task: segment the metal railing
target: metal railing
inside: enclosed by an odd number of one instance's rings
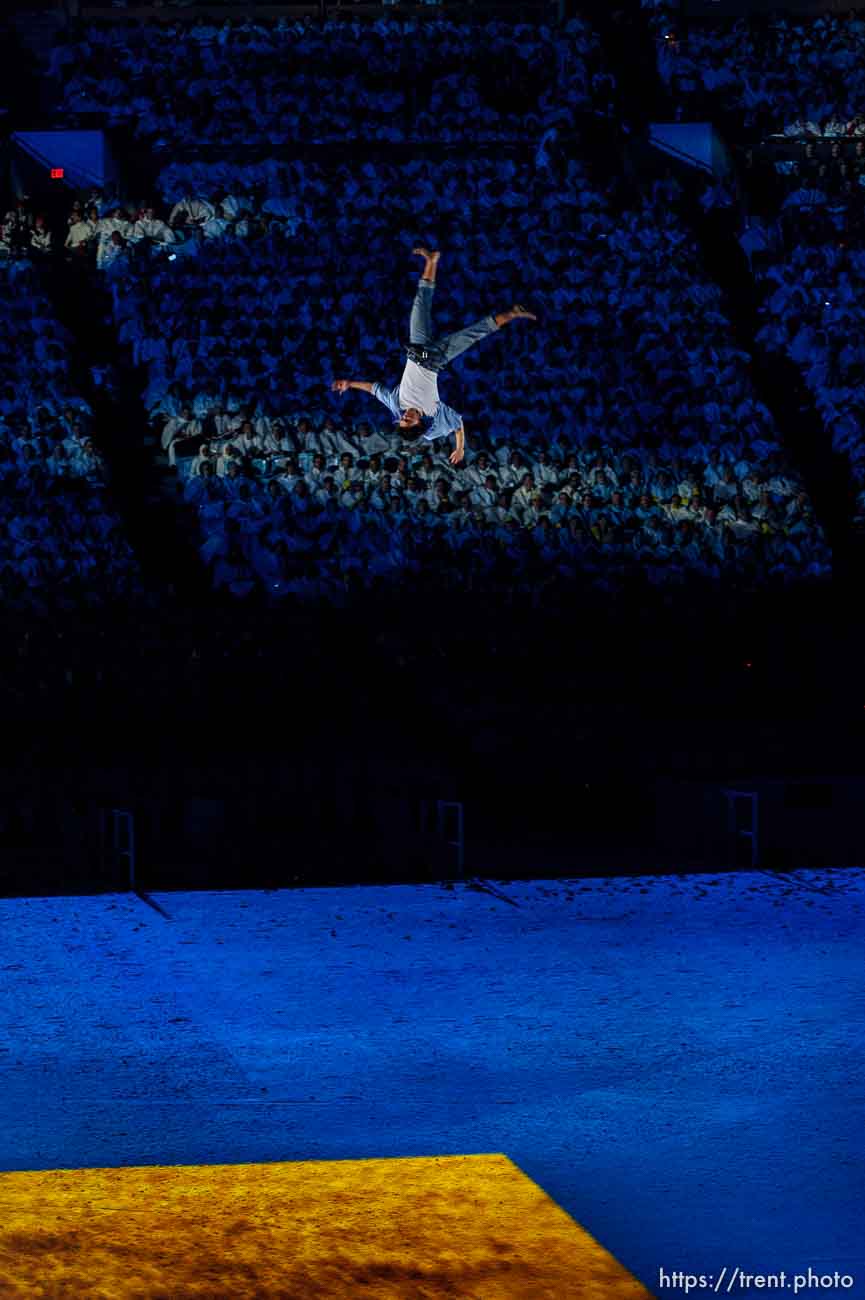
[[[757,792],[751,792],[727,789],[723,791],[727,801],[728,815],[729,855],[731,868],[738,866],[736,849],[740,840],[744,839],[750,842],[751,867],[756,868],[759,863],[759,797]],[[750,805],[750,827],[746,829],[739,826],[738,811],[742,801],[748,801]]]
[[[101,809],[101,832],[103,861],[108,855],[109,842],[108,823],[109,816],[111,820],[110,840],[111,866],[116,866],[121,859],[126,859],[128,871],[127,882],[130,892],[137,892],[136,874],[135,818],[131,811],[119,809]]]
[[[465,856],[464,851],[464,810],[462,802],[438,800],[437,805],[437,834],[448,846],[456,849],[458,875],[461,880],[464,873]],[[456,835],[454,839],[447,839],[447,814],[450,809],[455,815],[455,827]]]

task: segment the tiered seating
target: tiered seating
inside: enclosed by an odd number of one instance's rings
[[[865,518],[865,450],[863,384],[865,377],[865,307],[862,300],[865,287],[865,248],[840,246],[835,242],[800,244],[770,263],[766,271],[767,291],[762,310],[764,323],[756,338],[771,352],[786,354],[801,368],[834,449],[848,458],[858,489],[860,518]]]
[[[131,596],[138,590],[138,569],[108,496],[103,461],[89,438],[89,409],[69,384],[69,336],[56,320],[33,267],[16,261],[0,266],[0,476],[4,487],[0,496],[0,597],[5,607],[44,610],[91,607]]]
[[[860,13],[824,13],[817,17],[778,13],[690,27],[686,37],[677,40],[672,5],[657,10],[656,27],[659,73],[692,118],[725,113],[747,125],[801,137],[865,135],[865,21]]]
[[[311,141],[435,139],[478,141],[538,139],[550,127],[572,128],[575,114],[594,106],[605,108],[614,83],[599,65],[598,42],[585,21],[575,18],[556,30],[539,24],[492,21],[468,26],[445,19],[396,17],[365,23],[332,20],[321,25],[289,20],[191,23],[86,27],[78,39],[53,51],[52,68],[66,112],[104,111],[114,125],[131,124],[141,138],[174,152],[218,145],[273,148],[296,140]],[[172,95],[165,95],[165,67],[171,66]]]

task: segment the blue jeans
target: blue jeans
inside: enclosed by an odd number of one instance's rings
[[[492,315],[485,316],[474,324],[437,339],[433,339],[432,316],[432,301],[435,285],[422,279],[418,285],[411,312],[410,323],[410,341],[407,350],[409,358],[427,369],[437,373],[464,351],[499,328]]]

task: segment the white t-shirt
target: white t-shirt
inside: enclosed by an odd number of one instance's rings
[[[410,359],[407,359],[399,390],[399,403],[401,408],[406,409],[414,408],[421,411],[423,415],[433,416],[438,408],[439,402],[436,373],[422,367]]]
[[[91,238],[97,233],[97,228],[96,224],[88,220],[77,222],[70,227],[65,246],[74,249]]]

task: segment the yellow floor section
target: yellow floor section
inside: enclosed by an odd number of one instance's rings
[[[0,1297],[92,1297],[101,1300],[172,1300],[195,1296],[213,1300],[345,1298],[492,1300],[637,1300],[650,1294],[591,1237],[503,1155],[217,1166],[146,1167],[0,1174]]]

